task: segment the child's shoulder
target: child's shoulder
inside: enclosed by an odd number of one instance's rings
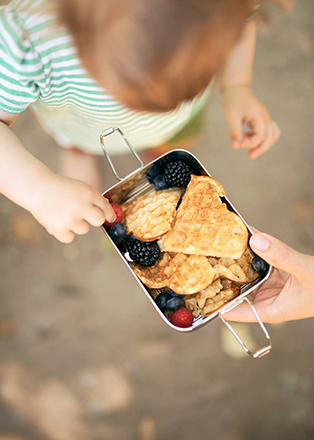
[[[14,32],[18,34],[21,33],[30,32],[34,29],[43,29],[49,25],[49,26],[56,21],[55,17],[56,17],[53,5],[49,0],[12,0],[9,4],[0,8],[0,24],[2,32]]]

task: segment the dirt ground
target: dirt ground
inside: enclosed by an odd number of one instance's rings
[[[85,236],[77,237],[70,246],[59,243],[43,231],[23,210],[1,196],[0,201],[0,272],[1,276],[0,339],[0,440],[208,440],[312,440],[314,436],[314,323],[313,319],[267,326],[273,341],[272,353],[259,360],[251,359],[224,329],[219,318],[192,334],[181,334],[169,328],[159,317],[100,229],[94,229]],[[204,138],[193,151],[214,177],[222,183],[229,197],[247,221],[261,230],[271,233],[302,252],[314,254],[314,119],[314,4],[312,0],[302,0],[289,15],[274,12],[272,28],[259,31],[253,88],[282,129],[281,139],[271,151],[256,161],[250,161],[244,151],[232,151],[217,89],[213,93],[208,107]],[[57,146],[40,130],[27,110],[13,127],[29,150],[55,170],[57,166]],[[256,325],[242,325],[237,328],[249,339],[256,338],[263,343]],[[116,182],[104,157],[99,157],[105,178],[104,190]]]

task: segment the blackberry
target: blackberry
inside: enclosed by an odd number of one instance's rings
[[[180,161],[184,162],[190,167],[191,171],[192,174],[197,175],[201,175],[203,169],[197,160],[192,156],[190,154],[183,151],[175,151],[171,152],[165,156],[160,158],[154,165],[158,166],[160,170],[160,172],[162,172],[166,165],[170,162],[176,161]]]
[[[142,266],[149,267],[154,265],[158,259],[160,254],[160,250],[158,245],[156,241],[150,242],[143,242],[136,239],[130,243],[129,248],[129,254],[132,260],[136,263]]]
[[[263,259],[256,255],[252,260],[251,263],[251,265],[254,271],[260,274],[262,274],[267,271],[268,265]]]
[[[164,177],[167,184],[171,187],[186,187],[190,181],[191,175],[191,170],[189,166],[184,162],[180,161],[170,162],[165,166],[164,173]]]

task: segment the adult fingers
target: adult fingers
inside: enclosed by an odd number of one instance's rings
[[[307,278],[309,274],[308,261],[308,256],[301,254],[277,239],[267,234],[261,233],[257,233],[250,238],[250,245],[253,251],[271,265],[284,271],[294,276],[298,279],[302,279]]]

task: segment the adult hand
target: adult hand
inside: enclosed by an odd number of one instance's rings
[[[253,294],[253,303],[262,321],[268,323],[276,323],[307,318],[314,316],[314,256],[302,254],[296,251],[270,235],[258,232],[250,238],[250,245],[253,251],[275,268],[274,269],[269,279],[262,284]],[[227,320],[245,322],[255,322],[256,319],[247,303],[243,303],[224,315]]]

